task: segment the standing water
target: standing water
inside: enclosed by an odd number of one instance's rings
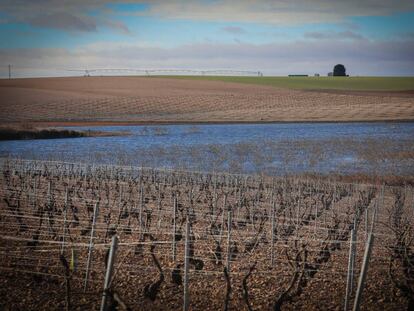
[[[102,126],[67,128],[69,129],[114,132],[129,132],[126,136],[92,137],[14,141],[0,141],[0,156],[30,159],[55,160],[71,162],[80,162],[177,168],[204,170],[227,171],[235,173],[256,173],[265,172],[271,174],[302,173],[342,173],[349,174],[357,172],[377,174],[395,174],[408,175],[414,173],[414,123],[410,122],[404,123],[296,123],[250,124],[173,125],[151,126]]]

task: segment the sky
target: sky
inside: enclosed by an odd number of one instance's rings
[[[87,0],[0,0],[0,78],[8,77],[8,65],[11,65],[13,77],[81,75],[85,69],[130,69],[151,70],[155,69],[196,70],[238,70],[261,71],[264,75],[315,74],[327,75],[338,62],[344,64],[349,75],[356,76],[414,76],[414,0],[229,0],[174,0],[124,1]],[[96,74],[114,74],[114,72],[97,71]],[[126,70],[115,74],[129,74]]]

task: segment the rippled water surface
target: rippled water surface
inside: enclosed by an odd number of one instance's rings
[[[156,167],[175,167],[205,170],[216,170],[236,172],[259,172],[264,171],[277,174],[308,172],[327,173],[331,172],[346,173],[368,172],[373,173],[413,174],[414,134],[414,123],[279,123],[274,124],[180,125],[150,126],[117,126],[77,127],[72,129],[114,132],[130,132],[125,136],[74,138],[41,140],[11,141],[0,142],[0,157],[8,156],[35,159],[62,160],[72,162],[88,162],[151,166]]]

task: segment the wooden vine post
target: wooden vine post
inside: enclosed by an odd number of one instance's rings
[[[63,256],[65,245],[66,227],[67,227],[66,222],[67,222],[67,218],[68,200],[68,189],[66,186],[65,191],[64,209],[64,218],[63,227],[62,244],[61,253]]]
[[[353,311],[357,311],[360,309],[360,305],[362,296],[362,293],[365,285],[366,275],[368,268],[369,261],[372,249],[373,242],[374,240],[374,236],[371,232],[368,237],[368,239],[365,250],[362,266],[357,289],[355,298],[354,302]]]
[[[176,220],[177,202],[177,198],[175,193],[173,200],[173,221],[172,240],[172,259],[175,263],[176,257]]]
[[[184,298],[183,309],[184,311],[188,311],[189,309],[189,290],[188,286],[189,274],[189,262],[190,244],[189,246],[190,240],[190,228],[189,217],[187,214],[186,225],[185,246],[184,267]]]
[[[111,246],[108,259],[107,267],[104,284],[104,288],[102,298],[100,311],[106,311],[107,309],[107,303],[108,293],[110,286],[112,278],[113,270],[118,244],[118,238],[115,234],[112,238]]]
[[[86,272],[85,276],[84,287],[84,291],[85,293],[87,288],[89,276],[91,263],[92,261],[92,253],[94,245],[93,238],[94,240],[95,227],[98,214],[99,204],[97,203],[96,202],[94,208],[93,221],[91,231],[89,247],[87,262]]]
[[[344,311],[348,310],[349,303],[349,299],[352,291],[353,273],[353,264],[354,254],[355,234],[355,230],[351,230],[350,244],[349,251],[348,265],[347,280],[346,286],[345,301]]]
[[[232,214],[230,210],[228,212],[228,227],[227,246],[227,261],[226,265],[228,273],[230,273],[231,257],[232,257],[231,252],[231,236],[232,218]]]
[[[354,286],[355,281],[354,280],[355,269],[356,253],[356,249],[357,231],[357,217],[356,219],[355,217],[353,226],[354,236],[354,241],[352,245],[352,250],[351,265],[350,272],[351,276],[350,277],[351,282],[350,283],[350,292],[352,293]]]
[[[274,225],[275,217],[275,201],[272,202],[271,219],[271,265],[273,268],[274,260],[274,239],[275,223]]]

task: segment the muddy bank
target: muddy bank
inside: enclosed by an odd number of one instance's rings
[[[0,141],[11,140],[21,140],[44,139],[56,139],[69,138],[92,137],[121,136],[128,135],[128,133],[122,132],[113,132],[91,131],[82,131],[50,128],[42,129],[33,128],[31,129],[7,128],[0,128]]]
[[[254,121],[173,121],[175,120],[167,121],[91,121],[86,121],[36,121],[29,123],[33,126],[38,127],[87,127],[98,126],[147,126],[170,125],[229,125],[252,124],[290,124],[295,123],[299,124],[304,123],[313,123],[317,124],[328,123],[361,123],[361,121],[352,120],[340,121],[302,121],[298,120],[292,121],[266,121],[262,120]],[[362,121],[365,123],[393,123],[397,122],[399,123],[414,122],[410,119],[391,119],[387,120],[373,119]],[[10,123],[11,125],[20,124],[20,122],[16,122],[14,123]]]

